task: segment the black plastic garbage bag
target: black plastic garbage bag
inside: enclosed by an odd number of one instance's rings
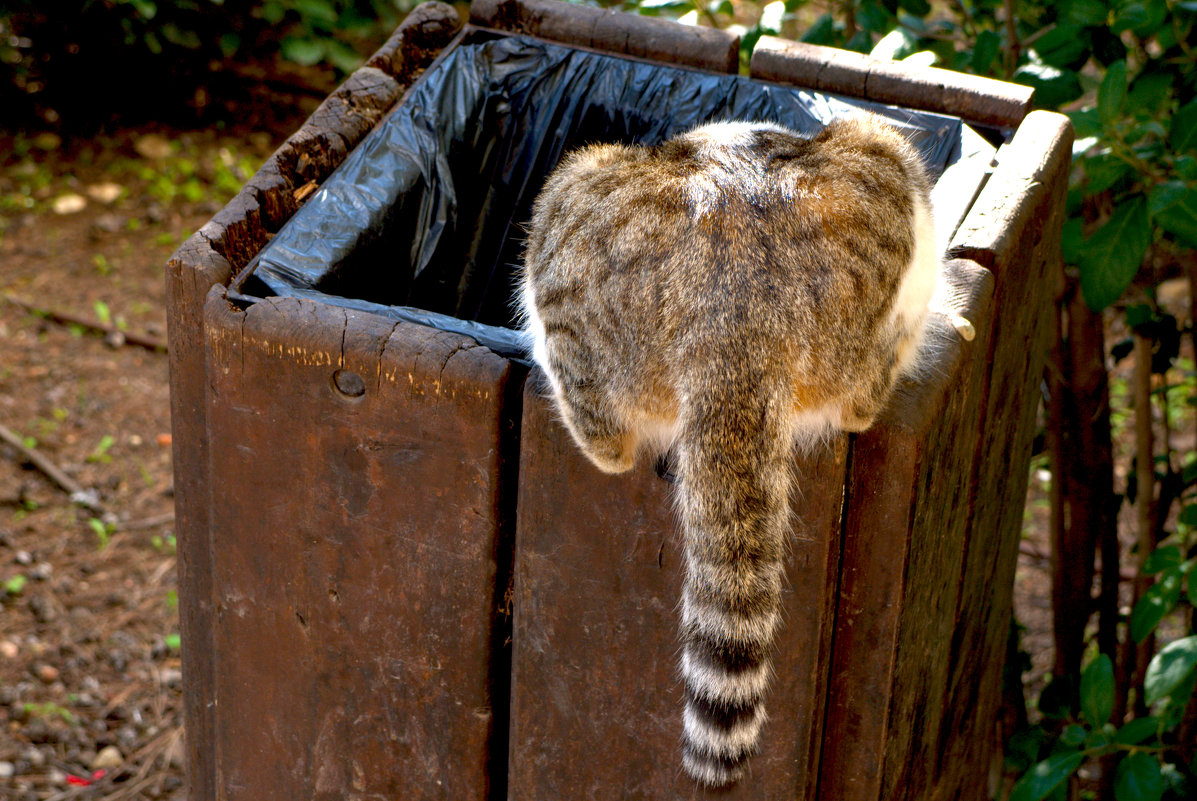
[[[506,355],[520,355],[524,344],[513,328],[514,269],[522,255],[523,223],[530,219],[532,204],[547,175],[566,151],[591,142],[657,143],[702,123],[720,120],[774,121],[811,136],[834,117],[866,108],[889,118],[920,150],[935,177],[961,157],[962,125],[958,119],[764,83],[745,78],[640,62],[521,37],[478,31],[440,57],[412,88],[408,97],[369,135],[261,252],[256,275],[275,295],[308,297],[464,333]]]

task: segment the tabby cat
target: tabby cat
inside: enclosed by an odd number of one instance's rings
[[[562,421],[587,457],[604,473],[628,471],[640,450],[675,450],[686,569],[681,607],[681,673],[684,685],[682,764],[693,779],[712,787],[735,782],[757,747],[770,671],[770,650],[778,626],[790,508],[792,450],[796,442],[810,446],[836,431],[860,431],[871,425],[899,379],[917,366],[930,301],[941,276],[929,200],[930,181],[918,153],[897,131],[870,114],[836,120],[811,139],[771,123],[724,122],[705,125],[655,146],[596,145],[571,153],[553,173],[535,203],[526,245],[521,297],[535,360],[547,375]]]

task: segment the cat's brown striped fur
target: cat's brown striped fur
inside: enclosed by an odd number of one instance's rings
[[[676,449],[686,566],[681,615],[682,673],[685,686],[683,764],[694,779],[714,787],[734,782],[758,744],[774,634],[778,627],[791,488],[790,460],[795,440],[816,441],[832,430],[859,431],[871,425],[899,377],[916,363],[930,300],[939,276],[926,173],[916,152],[895,130],[869,115],[834,122],[809,140],[773,124],[725,123],[704,126],[654,147],[595,145],[570,154],[548,180],[534,207],[525,253],[523,301],[536,359],[548,376],[563,421],[585,454],[605,473],[627,471],[641,449]]]

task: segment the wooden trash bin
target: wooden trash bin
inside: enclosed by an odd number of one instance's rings
[[[752,78],[956,115],[1001,141],[992,166],[947,180],[960,184],[949,221],[952,282],[977,338],[965,343],[940,319],[947,345],[925,381],[905,387],[873,429],[796,460],[799,482],[785,615],[761,754],[740,786],[715,794],[699,789],[680,771],[676,620],[681,565],[668,481],[646,463],[625,476],[602,476],[580,457],[544,399],[537,372],[457,334],[308,299],[268,297],[246,304],[228,286],[304,201],[456,36],[462,24],[448,6],[431,2],[414,10],[390,41],[289,139],[230,204],[176,252],[167,269],[188,759],[192,799],[448,799],[699,798],[876,800],[986,798],[986,776],[1001,763],[996,720],[1019,529],[1050,303],[1056,275],[1071,136],[1066,118],[1030,109],[1030,90],[932,69],[907,69],[854,54],[763,38],[751,62]],[[738,41],[725,33],[542,0],[475,0],[470,25],[686,68],[727,73],[737,70]]]

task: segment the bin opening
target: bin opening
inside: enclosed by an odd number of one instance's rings
[[[523,336],[515,331],[515,270],[521,259],[525,223],[544,180],[565,152],[584,144],[606,142],[654,144],[703,123],[721,120],[773,121],[810,136],[834,117],[864,109],[883,115],[911,139],[938,180],[949,169],[979,177],[992,162],[994,147],[956,118],[724,75],[634,60],[481,29],[471,29],[421,76],[401,103],[360,144],[259,254],[256,272],[243,291],[248,295],[305,297],[465,334],[505,356],[524,356]],[[963,189],[966,209],[983,177]]]

